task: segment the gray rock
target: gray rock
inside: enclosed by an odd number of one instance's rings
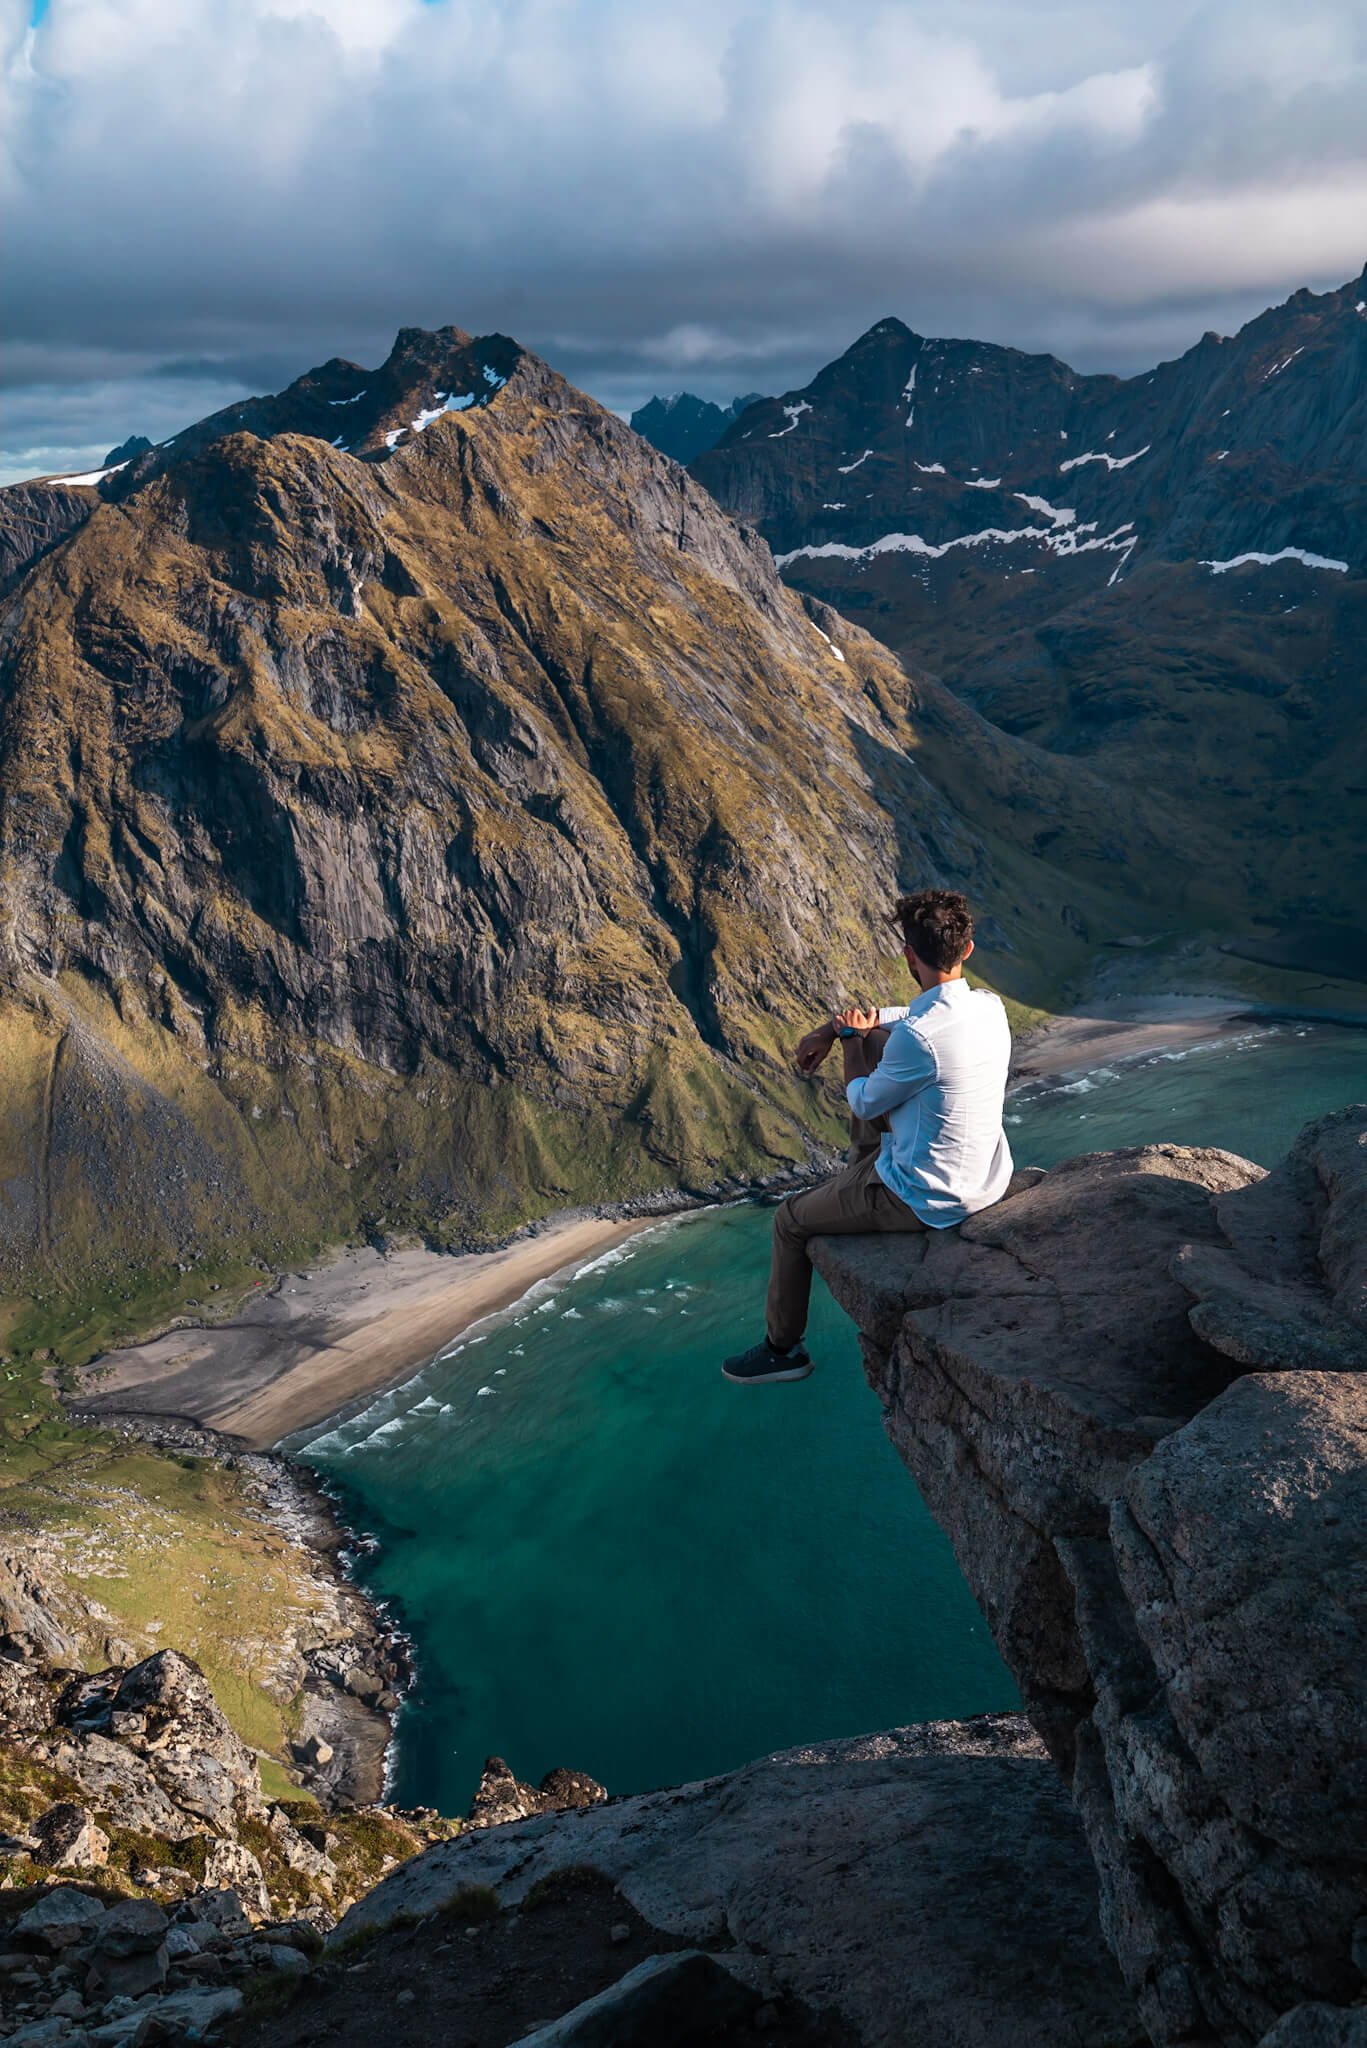
[[[1035,1737],[1013,1717],[984,1717],[984,1724],[940,1724],[794,1751],[699,1784],[467,1833],[410,1860],[351,1909],[337,1937],[408,1914],[438,1911],[467,1884],[492,1884],[505,1907],[518,1905],[538,1879],[557,1870],[586,1865],[611,1878],[648,1924],[691,1943],[733,1942],[726,1961],[763,1997],[786,1993],[817,2009],[834,2006],[868,2048],[900,2048],[922,2039],[938,2048],[1143,2048],[1144,2035],[1097,1925],[1096,1876],[1067,1793]]]
[[[61,1733],[35,1750],[57,1770],[79,1783],[91,1807],[127,1829],[175,1838],[191,1832],[199,1824],[163,1789],[147,1759],[121,1742],[99,1732],[79,1729]]]
[[[108,1863],[109,1839],[88,1808],[71,1802],[60,1802],[32,1823],[34,1859],[56,1868],[67,1867],[99,1868]]]
[[[163,1945],[155,1950],[123,1955],[96,1954],[91,1961],[85,1984],[86,1995],[92,2004],[100,2005],[118,1997],[139,2001],[149,1993],[160,1990],[166,1982],[168,1966],[166,1950]]]
[[[585,1774],[558,1767],[545,1775],[538,1788],[518,1779],[502,1758],[488,1757],[467,1817],[467,1828],[481,1828],[497,1826],[538,1814],[588,1807],[609,1797],[605,1789]]]
[[[311,1959],[296,1948],[281,1944],[270,1944],[267,1953],[268,1967],[281,1975],[299,1977],[309,1974],[312,1968]]]
[[[202,1888],[177,1906],[174,1915],[175,1924],[188,1925],[196,1930],[210,1929],[226,1938],[245,1936],[251,1932],[251,1923],[239,1894],[231,1886]],[[204,1937],[201,1931],[198,1937],[203,1941]]]
[[[674,2048],[699,2040],[704,2029],[725,2027],[753,2016],[762,2000],[712,1955],[695,1950],[649,1957],[612,1986],[546,2026],[520,2039],[513,2048]]]
[[[167,1915],[154,1901],[143,1899],[124,1899],[104,1913],[95,1935],[95,1949],[97,1953],[119,1957],[154,1952],[164,1943],[169,1924]]]
[[[25,1911],[15,1924],[15,1935],[28,1945],[56,1951],[84,1942],[106,1917],[106,1910],[102,1903],[71,1887],[59,1887],[48,1893]]]
[[[220,2022],[241,2010],[243,1994],[233,1986],[210,1989],[193,1988],[175,1991],[144,2004],[94,2029],[89,2037],[95,2048],[138,2048],[145,2034],[148,2041],[193,2041],[209,2034]]]
[[[1348,2009],[1316,2003],[1299,2006],[1282,2018],[1263,2039],[1258,2048],[1367,2048],[1367,2006]]]
[[[84,2034],[75,2034],[67,2018],[48,2015],[21,2025],[6,2036],[11,2048],[77,2048],[86,2038]]]
[[[1159,1146],[1073,1160],[958,1229],[924,1239],[818,1239],[812,1259],[864,1332],[864,1361],[891,1436],[944,1529],[1075,1799],[1099,1873],[1103,1922],[1155,2042],[1251,2044],[1304,2003],[1344,2007],[1362,1991],[1353,1938],[1367,1911],[1367,1367],[1367,1106],[1319,1118],[1271,1175],[1223,1153]]]
[[[252,1852],[235,1840],[215,1840],[207,1852],[205,1866],[205,1885],[208,1890],[226,1889],[235,1893],[241,1909],[252,1922],[270,1917],[271,1907],[260,1862]]]

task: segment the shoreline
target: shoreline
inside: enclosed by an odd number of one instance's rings
[[[260,1750],[257,1757],[275,1761],[296,1783],[302,1796],[316,1799],[320,1812],[361,1809],[388,1802],[395,1760],[394,1747],[398,1711],[414,1680],[414,1651],[399,1614],[357,1582],[352,1564],[367,1540],[345,1521],[340,1505],[317,1474],[277,1451],[245,1451],[240,1442],[179,1418],[135,1412],[101,1414],[100,1424],[127,1439],[177,1458],[201,1459],[237,1470],[258,1516],[289,1547],[314,1587],[326,1594],[330,1631],[286,1634],[299,1659],[298,1716],[286,1755]]]
[[[585,1218],[581,1213],[491,1252],[447,1254],[412,1246],[390,1251],[345,1246],[309,1271],[287,1270],[223,1322],[176,1327],[136,1344],[102,1354],[83,1374],[81,1390],[67,1404],[80,1419],[179,1423],[207,1430],[253,1452],[271,1452],[284,1438],[337,1417],[353,1404],[400,1384],[464,1332],[522,1299],[531,1288],[577,1268],[660,1218],[654,1215]]]
[[[285,1438],[341,1418],[360,1404],[402,1384],[482,1321],[519,1303],[533,1287],[560,1279],[650,1225],[703,1206],[680,1192],[623,1213],[570,1214],[516,1237],[498,1250],[451,1255],[413,1246],[391,1251],[342,1247],[309,1272],[285,1271],[222,1322],[179,1326],[94,1360],[69,1408],[82,1419],[184,1424],[209,1430],[255,1452],[273,1451]],[[1290,1013],[1220,997],[1169,995],[1094,1005],[1090,1012],[1059,1016],[1017,1041],[1007,1093],[1056,1083],[1097,1068],[1227,1040],[1289,1021]],[[713,1191],[718,1201],[763,1193],[764,1187],[733,1184]],[[799,1171],[774,1177],[773,1187],[805,1178]]]
[[[1166,995],[1094,1004],[1088,1012],[1061,1015],[1022,1037],[1013,1049],[1008,1094],[1042,1083],[1074,1077],[1102,1066],[1132,1062],[1161,1053],[1214,1044],[1288,1021],[1283,1013],[1222,997]]]

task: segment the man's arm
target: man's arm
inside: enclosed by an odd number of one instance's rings
[[[828,1055],[838,1035],[838,1019],[832,1018],[805,1035],[796,1048],[795,1063],[802,1074],[814,1074]],[[878,1025],[886,1028],[903,1019],[908,1014],[908,1005],[882,1007],[866,1014]]]
[[[890,1035],[876,1068],[871,1066],[864,1032],[871,1027],[872,1014],[845,1013],[859,1035],[842,1039],[847,1100],[853,1115],[871,1122],[900,1105],[935,1078],[937,1070],[933,1052],[914,1030],[897,1030]]]
[[[837,1027],[833,1017],[805,1035],[796,1048],[795,1061],[798,1070],[804,1074],[814,1074],[828,1055],[837,1036]]]

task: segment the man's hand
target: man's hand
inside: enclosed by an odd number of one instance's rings
[[[804,1075],[815,1074],[829,1053],[835,1041],[836,1031],[834,1022],[827,1022],[807,1034],[798,1044],[794,1057],[797,1070]]]
[[[879,1011],[875,1008],[865,1011],[855,1008],[850,1008],[837,1014],[835,1021],[837,1027],[841,1029],[851,1029],[864,1033],[877,1028],[879,1021]]]

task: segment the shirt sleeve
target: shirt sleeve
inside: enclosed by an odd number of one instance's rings
[[[909,1006],[905,1005],[881,1006],[878,1011],[878,1021],[880,1026],[888,1027],[905,1019],[908,1014]]]
[[[937,1068],[933,1051],[914,1029],[903,1026],[892,1032],[878,1066],[870,1075],[853,1079],[847,1086],[846,1095],[851,1112],[862,1119],[873,1120],[898,1106],[936,1078]]]

